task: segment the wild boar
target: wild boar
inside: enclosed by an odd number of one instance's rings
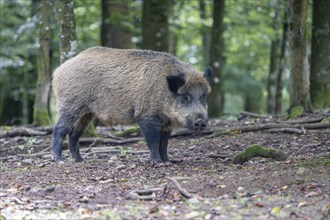
[[[144,135],[147,144],[151,152],[150,159],[153,164],[170,163],[167,151],[168,142],[172,129],[178,127],[185,127],[195,130],[201,130],[205,129],[208,119],[206,98],[210,91],[208,80],[211,76],[211,70],[207,67],[205,73],[201,73],[188,64],[182,62],[168,53],[145,50],[126,50],[101,47],[94,47],[86,50],[64,63],[55,70],[52,83],[53,89],[57,104],[58,114],[58,121],[54,128],[52,140],[53,159],[58,162],[62,162],[62,145],[64,138],[68,134],[69,149],[73,158],[78,162],[83,160],[79,152],[79,139],[94,116],[98,118],[103,122],[110,125],[119,124],[138,123]]]

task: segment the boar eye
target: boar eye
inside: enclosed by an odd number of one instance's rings
[[[187,94],[185,94],[184,96],[183,94],[184,101],[189,102],[191,101],[191,96]]]

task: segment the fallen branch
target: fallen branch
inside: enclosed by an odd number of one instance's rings
[[[106,138],[81,138],[79,142],[81,144],[91,144],[95,142],[97,144],[113,144],[120,145],[130,143],[135,143],[145,140],[141,137],[136,137],[138,138],[130,138],[121,140],[117,140]]]
[[[315,118],[303,120],[299,120],[287,121],[275,121],[278,123],[293,124],[302,124],[315,123],[320,122],[325,118],[323,117],[318,117],[320,118]]]
[[[165,177],[165,179],[166,179],[173,183],[180,193],[185,197],[189,199],[190,198],[191,198],[195,197],[191,194],[179,184],[177,180],[171,177]]]
[[[160,191],[164,191],[165,188],[150,188],[152,189],[139,190],[135,190],[131,191],[125,195],[126,199],[143,200],[151,200],[156,198],[156,197],[155,193]]]
[[[271,129],[290,128],[318,129],[326,128],[330,128],[330,123],[316,123],[312,124],[300,124],[296,125],[292,124],[263,124],[251,126],[240,126],[228,128],[216,127],[210,128],[210,130],[214,133],[210,136],[215,137],[227,134],[234,132],[244,132],[259,131]]]
[[[4,132],[5,133],[0,133],[0,138],[14,137],[17,136],[43,136],[47,134],[47,132],[39,131],[28,128],[20,127],[21,128],[16,128],[12,130]]]
[[[110,150],[106,150],[92,151],[87,153],[83,155],[84,158],[88,158],[87,157],[94,154],[107,153],[115,154],[124,152],[126,154],[145,154],[150,152],[149,150],[133,151],[120,150],[108,149]]]
[[[291,133],[302,134],[306,134],[306,131],[302,128],[303,129],[291,128],[274,128],[276,129],[271,129],[265,130],[265,132],[274,133]]]
[[[257,118],[270,118],[270,116],[267,116],[254,113],[245,111],[241,111],[243,112],[240,112],[240,115],[247,117],[247,116]]]

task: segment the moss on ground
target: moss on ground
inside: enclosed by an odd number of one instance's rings
[[[97,132],[96,134],[95,128],[93,124],[94,123],[90,123],[83,136],[84,137],[98,137]]]
[[[299,164],[299,166],[307,167],[311,167],[326,166],[330,166],[330,153],[327,153],[327,154],[319,158],[316,158],[304,161]]]
[[[257,144],[253,144],[255,145],[251,145],[248,147],[242,152],[236,155],[233,160],[233,164],[243,164],[251,159],[251,158],[259,156],[260,157],[271,158],[277,160],[284,160],[288,157],[284,152],[270,148],[265,148]]]
[[[290,119],[300,116],[304,113],[304,109],[303,106],[299,106],[301,105],[293,107],[289,110],[288,117],[288,119]]]

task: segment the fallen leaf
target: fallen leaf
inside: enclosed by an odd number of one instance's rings
[[[317,196],[321,194],[318,192],[311,192],[309,193],[308,193],[304,196],[307,198]]]
[[[298,205],[298,207],[303,207],[307,205],[309,203],[305,202],[300,202]]]
[[[310,185],[305,188],[310,189],[314,189],[318,187],[315,185]]]
[[[280,207],[275,207],[271,210],[271,214],[279,214],[281,210]]]
[[[280,188],[283,190],[287,190],[288,188],[288,186],[286,185]]]
[[[197,218],[200,214],[200,213],[196,211],[193,211],[185,215],[185,218],[190,219]]]

